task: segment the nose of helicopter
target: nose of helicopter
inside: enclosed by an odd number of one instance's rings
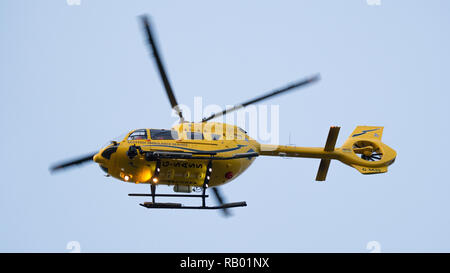
[[[101,163],[105,163],[105,159],[99,154],[101,153],[98,153],[94,155],[93,160],[95,162],[101,164]]]

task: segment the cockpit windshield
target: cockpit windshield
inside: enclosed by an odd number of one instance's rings
[[[146,140],[147,138],[147,130],[145,129],[144,129],[135,130],[135,131],[129,135],[128,140]]]

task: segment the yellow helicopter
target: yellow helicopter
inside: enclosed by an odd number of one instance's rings
[[[225,203],[217,187],[233,180],[245,171],[258,156],[299,157],[321,159],[316,178],[317,181],[325,181],[331,159],[337,160],[356,169],[363,174],[374,174],[387,172],[387,167],[393,163],[396,157],[396,152],[381,141],[383,126],[358,126],[340,148],[335,147],[340,127],[331,127],[324,147],[301,147],[261,144],[249,136],[246,131],[234,125],[208,121],[214,118],[291,90],[308,85],[320,79],[318,74],[212,115],[197,123],[185,121],[173,92],[166,73],[153,35],[148,17],[142,16],[142,23],[160,75],[171,105],[180,118],[180,123],[169,129],[139,129],[131,131],[121,141],[113,141],[99,151],[79,158],[50,166],[51,173],[60,170],[87,162],[96,162],[107,175],[129,183],[141,183],[150,184],[151,193],[147,194],[129,194],[129,196],[148,196],[152,198],[152,202],[146,202],[139,204],[147,208],[194,209],[221,209],[228,215],[228,208],[247,206],[246,202]],[[180,203],[164,203],[155,201],[156,197],[196,197],[202,200],[201,206],[187,206]],[[207,188],[212,189],[220,205],[216,206],[206,206]],[[156,194],[156,185],[170,185],[177,194]],[[202,194],[194,194],[195,190]]]

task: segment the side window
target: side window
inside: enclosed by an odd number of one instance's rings
[[[194,140],[203,140],[204,138],[202,133],[198,132],[186,132],[187,139]]]
[[[138,129],[140,130],[136,130],[132,133],[130,135],[128,138],[128,140],[146,140],[147,138],[147,130],[145,129]]]
[[[150,129],[150,135],[152,140],[174,140],[178,139],[178,135],[177,131],[172,130],[154,129]]]

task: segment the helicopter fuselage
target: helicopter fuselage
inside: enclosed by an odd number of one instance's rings
[[[207,173],[208,164],[211,160],[211,168],[208,186],[218,186],[231,181],[244,172],[253,162],[256,157],[231,158],[237,154],[259,153],[259,143],[248,136],[245,131],[236,126],[219,123],[185,123],[168,130],[150,129],[142,129],[131,131],[121,142],[114,142],[101,150],[94,159],[107,174],[122,181],[133,183],[147,183],[167,185],[175,185],[174,190],[190,192],[192,187],[202,187]],[[190,158],[148,157],[154,152],[171,155],[195,155]],[[138,137],[132,137],[135,132],[139,132]],[[205,124],[210,127],[205,129]]]

